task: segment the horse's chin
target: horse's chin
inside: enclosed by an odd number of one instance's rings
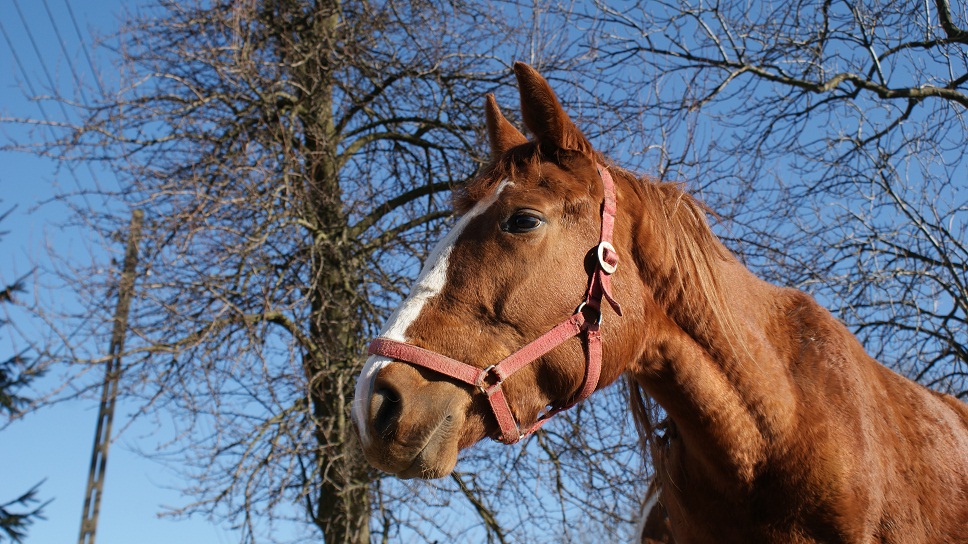
[[[426,440],[414,446],[408,447],[393,442],[388,451],[372,452],[368,452],[367,459],[376,467],[404,479],[433,479],[445,477],[453,471],[457,461],[459,446],[460,421],[455,420],[464,418],[454,415],[441,418],[428,434]]]
[[[450,452],[431,452],[421,451],[414,459],[413,463],[406,469],[396,474],[400,479],[411,479],[415,478],[426,479],[435,479],[448,476],[453,470],[457,461],[457,451],[455,446],[451,455]]]

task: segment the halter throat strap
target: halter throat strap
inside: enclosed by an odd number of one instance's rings
[[[410,344],[380,337],[373,339],[368,348],[369,354],[381,356],[423,367],[477,388],[487,399],[501,431],[500,442],[512,444],[535,432],[554,415],[572,407],[592,394],[597,388],[601,370],[602,353],[600,327],[602,314],[601,303],[604,297],[619,316],[622,309],[611,294],[611,276],[617,268],[618,256],[612,241],[617,204],[614,183],[609,172],[604,166],[596,164],[603,183],[604,193],[600,239],[597,248],[598,263],[589,280],[589,286],[584,300],[570,317],[497,363],[482,369],[426,349]],[[562,404],[543,412],[532,426],[522,431],[514,416],[502,385],[514,373],[540,358],[566,341],[577,336],[584,336],[586,367],[582,388],[573,398]]]

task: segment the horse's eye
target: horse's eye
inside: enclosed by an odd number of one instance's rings
[[[516,234],[526,233],[535,230],[543,224],[543,220],[540,215],[533,211],[524,210],[514,213],[506,222],[501,225],[503,231]]]

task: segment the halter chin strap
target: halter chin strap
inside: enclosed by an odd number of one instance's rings
[[[572,407],[592,394],[597,388],[601,370],[602,353],[600,328],[602,299],[607,300],[617,314],[622,315],[621,308],[611,294],[611,274],[615,272],[618,262],[617,252],[611,243],[617,206],[613,179],[603,165],[596,165],[604,186],[604,197],[600,240],[596,250],[598,258],[596,270],[591,275],[585,298],[573,315],[550,330],[497,363],[482,369],[414,345],[385,338],[375,338],[369,345],[368,354],[383,356],[429,369],[477,388],[486,396],[501,431],[500,442],[512,444],[533,433],[554,415]],[[586,367],[583,385],[580,391],[568,402],[543,412],[531,427],[522,431],[515,419],[502,387],[503,382],[517,371],[546,354],[569,339],[583,334],[585,342]],[[586,313],[592,315],[593,319],[587,318]]]

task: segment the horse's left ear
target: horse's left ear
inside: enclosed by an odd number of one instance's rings
[[[523,62],[514,62],[514,69],[519,85],[523,119],[528,129],[532,131],[537,141],[543,146],[549,146],[553,148],[580,152],[588,155],[592,155],[592,146],[564,111],[555,94],[545,79],[533,68]]]
[[[486,124],[491,150],[491,158],[493,160],[499,157],[505,152],[511,148],[527,142],[526,137],[505,118],[501,112],[492,93],[486,96],[485,110]]]

